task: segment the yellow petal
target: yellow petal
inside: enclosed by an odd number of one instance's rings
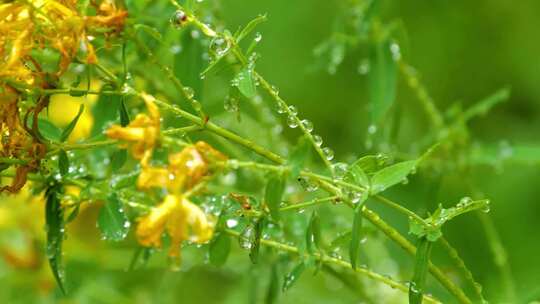
[[[181,205],[182,211],[185,215],[186,222],[190,230],[189,236],[189,240],[200,244],[209,241],[212,237],[213,232],[214,228],[214,222],[205,214],[201,208],[187,200],[188,199],[183,199]]]
[[[139,176],[137,180],[137,187],[140,189],[148,189],[152,187],[165,187],[169,181],[169,172],[164,168],[147,167],[143,167]]]
[[[155,208],[147,215],[141,219],[137,227],[136,235],[139,243],[144,246],[151,247],[161,247],[161,237],[171,213],[179,206],[179,199],[175,196],[171,195],[167,195],[163,203]]]

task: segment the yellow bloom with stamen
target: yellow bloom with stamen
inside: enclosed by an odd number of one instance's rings
[[[155,208],[147,215],[141,219],[137,227],[136,235],[140,244],[147,247],[162,247],[161,236],[166,230],[170,237],[171,243],[168,254],[172,257],[179,257],[182,242],[188,241],[201,244],[209,241],[213,235],[214,223],[213,219],[208,217],[199,207],[181,196],[169,194],[160,205]]]
[[[107,136],[112,139],[116,139],[128,142],[132,155],[136,159],[141,160],[141,164],[146,165],[158,140],[160,131],[160,114],[152,96],[147,94],[142,94],[149,114],[138,114],[127,126],[123,127],[119,125],[112,125],[106,132]]]

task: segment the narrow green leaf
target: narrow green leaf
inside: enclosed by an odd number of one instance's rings
[[[58,155],[58,163],[59,171],[62,176],[66,175],[68,173],[70,164],[68,156],[66,152],[62,149],[60,149]]]
[[[100,230],[103,238],[107,240],[116,241],[120,241],[124,239],[127,235],[130,227],[130,223],[124,211],[121,203],[115,194],[111,194],[108,198],[103,207],[100,209],[97,223]]]
[[[58,141],[60,138],[62,131],[57,127],[47,120],[39,118],[38,119],[38,125],[39,133],[48,140],[54,141]]]
[[[361,240],[363,237],[363,227],[362,222],[363,218],[362,213],[362,204],[358,204],[358,205],[355,209],[352,229],[351,234],[351,240],[349,250],[350,260],[352,269],[356,269],[359,256],[359,248]]]
[[[81,104],[79,108],[78,112],[74,119],[69,123],[63,131],[60,137],[59,141],[62,142],[66,141],[74,129],[78,121],[84,110],[84,104]]]
[[[253,74],[253,70],[250,66],[246,66],[237,74],[233,80],[237,85],[239,90],[245,97],[250,98],[254,97],[256,95],[257,91]]]
[[[368,155],[362,157],[354,162],[349,168],[353,168],[357,167],[362,170],[365,174],[369,175],[374,173],[382,168],[385,164],[388,159],[388,158],[382,155]]]
[[[379,124],[385,116],[394,102],[396,94],[397,70],[397,65],[395,60],[393,59],[391,49],[391,43],[389,39],[384,39],[381,41],[377,41],[373,43],[370,49],[370,72],[368,77],[370,101],[372,121],[373,124]]]
[[[285,188],[285,179],[282,174],[273,174],[268,180],[265,191],[265,201],[270,211],[272,218],[277,221],[280,219],[280,210],[279,210]]]
[[[125,98],[126,97],[122,96],[119,109],[120,121],[121,126],[125,127],[126,126],[129,124],[130,120],[130,119],[125,103]]]
[[[122,97],[118,95],[109,95],[101,94],[98,98],[97,102],[92,108],[92,114],[94,118],[94,122],[91,133],[91,137],[99,135],[103,133],[103,129],[107,126],[109,122],[115,121],[118,117],[118,109],[120,108],[121,104]],[[110,85],[104,85],[101,89],[101,91],[114,90],[114,87]]]
[[[61,185],[57,184],[54,184],[46,190],[46,199],[45,214],[47,237],[47,255],[52,272],[59,287],[64,294],[66,293],[64,286],[64,271],[62,261],[62,245],[64,238],[64,224],[63,211],[60,200]]]
[[[248,23],[237,35],[235,35],[236,42],[238,43],[255,29],[255,27],[259,25],[261,23],[266,21],[267,19],[266,15],[259,15]]]
[[[271,267],[269,282],[268,288],[265,300],[265,304],[271,304],[276,303],[277,299],[279,295],[279,285],[278,268],[277,264],[273,263]]]
[[[317,211],[313,211],[309,221],[308,228],[306,232],[306,248],[309,253],[312,254],[314,253],[315,249],[320,249],[321,237],[321,231],[320,218]]]
[[[402,182],[406,179],[408,175],[413,173],[416,169],[417,164],[417,160],[412,160],[395,164],[382,169],[374,174],[371,180],[371,194],[373,195],[383,191],[390,187]]]
[[[290,168],[290,174],[292,178],[297,178],[308,159],[311,146],[309,142],[305,137],[301,137],[290,155],[288,160],[288,164]]]
[[[429,264],[430,254],[432,246],[432,242],[425,238],[421,238],[417,247],[416,253],[416,257],[414,273],[413,277],[409,285],[409,304],[421,304],[423,299],[426,278]]]
[[[485,115],[489,110],[498,104],[504,102],[508,100],[510,96],[510,88],[504,88],[499,90],[490,96],[478,102],[463,113],[463,121],[467,121],[477,116]]]
[[[251,241],[251,246],[249,256],[253,264],[257,264],[258,262],[260,246],[260,242],[262,235],[263,227],[265,219],[264,217],[261,217],[255,222],[254,227],[254,232],[253,237]]]
[[[115,172],[122,168],[125,163],[127,159],[127,150],[125,149],[119,149],[114,151],[111,157],[111,167],[114,172]]]
[[[355,183],[368,189],[369,189],[370,185],[369,177],[367,175],[364,171],[361,166],[357,165],[353,165],[349,167],[348,175],[348,179],[352,180]]]
[[[223,233],[219,233],[212,241],[209,246],[209,262],[215,266],[221,266],[225,264],[229,255],[231,247],[231,242],[230,238],[227,234]]]
[[[297,281],[305,269],[305,266],[303,262],[301,262],[295,266],[290,273],[289,273],[285,276],[282,288],[283,293],[284,292],[291,288]]]
[[[179,44],[183,49],[174,56],[174,61],[173,70],[176,77],[181,80],[183,85],[192,88],[195,94],[198,99],[202,98],[201,94],[203,90],[203,81],[201,78],[201,73],[205,64],[202,54],[208,50],[203,44],[205,42],[199,37],[192,35],[194,28],[188,27],[181,32],[181,36],[179,38]]]
[[[146,33],[159,42],[163,42],[162,36],[160,32],[156,28],[149,26],[145,24],[136,24],[133,26],[136,31],[142,31]]]

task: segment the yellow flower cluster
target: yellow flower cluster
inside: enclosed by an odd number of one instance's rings
[[[144,190],[155,188],[167,189],[168,193],[162,202],[147,215],[140,219],[136,231],[137,239],[141,245],[149,247],[161,247],[161,235],[166,231],[170,237],[171,243],[168,256],[179,258],[182,241],[189,241],[197,243],[204,243],[211,239],[214,228],[213,219],[205,214],[199,207],[188,200],[184,195],[185,191],[189,190],[199,183],[209,172],[209,163],[226,160],[224,155],[203,141],[186,147],[181,152],[169,154],[168,167],[155,167],[150,165],[150,158],[160,136],[160,114],[151,95],[142,94],[149,114],[140,114],[127,126],[112,125],[106,132],[108,137],[124,141],[123,146],[129,148],[133,157],[140,160],[141,172],[137,181],[137,188]]]

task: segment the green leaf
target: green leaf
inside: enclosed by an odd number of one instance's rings
[[[290,174],[292,178],[297,178],[300,173],[309,156],[311,146],[309,142],[305,137],[301,137],[290,155],[288,160],[288,164],[290,168]]]
[[[57,141],[60,139],[61,131],[60,129],[47,120],[39,118],[38,119],[38,128],[40,133],[45,139],[53,141]]]
[[[126,97],[122,96],[120,105],[119,109],[120,121],[121,126],[124,127],[128,125],[130,121],[130,119],[125,103],[125,98]]]
[[[278,267],[276,263],[272,264],[270,273],[269,284],[265,300],[265,304],[272,304],[276,302],[279,295],[279,284],[278,271]]]
[[[111,167],[114,172],[115,172],[122,168],[125,163],[127,159],[127,150],[125,149],[119,149],[114,151],[111,157]]]
[[[62,245],[64,238],[64,224],[63,211],[60,200],[61,185],[56,183],[55,183],[46,190],[46,199],[45,214],[47,237],[47,255],[53,275],[59,287],[64,294],[66,293],[64,286],[64,271],[62,261]]]
[[[499,90],[492,95],[478,102],[463,113],[463,121],[467,121],[477,116],[485,115],[489,110],[498,104],[504,102],[508,100],[510,96],[510,88],[504,88]]]
[[[62,149],[60,149],[58,155],[58,163],[59,171],[62,176],[66,175],[68,173],[70,164],[68,156],[66,152]]]
[[[74,129],[78,121],[84,110],[84,106],[85,105],[81,104],[78,112],[74,119],[69,123],[63,131],[60,137],[59,141],[62,142],[66,141]]]
[[[265,219],[264,217],[261,217],[255,222],[254,227],[254,232],[253,237],[251,241],[251,246],[249,256],[253,264],[257,264],[258,262],[260,246],[260,242],[262,235],[263,227]]]
[[[362,170],[365,174],[369,175],[374,173],[382,168],[385,164],[388,159],[388,158],[382,155],[368,155],[362,157],[353,163],[350,167],[350,168],[354,168],[356,167]]]
[[[409,304],[421,304],[422,302],[425,287],[425,283],[429,264],[430,254],[432,246],[432,242],[425,238],[421,238],[417,247],[414,274],[409,286]]]
[[[238,43],[250,33],[254,30],[256,26],[257,26],[261,23],[266,21],[267,19],[266,15],[259,15],[248,23],[235,37],[236,43]]]
[[[290,273],[289,273],[285,276],[282,288],[283,293],[284,292],[291,288],[297,281],[305,269],[305,266],[303,262],[301,262],[295,266]]]
[[[285,179],[282,174],[273,174],[268,180],[265,191],[265,201],[270,211],[272,218],[277,221],[280,219],[280,210],[279,210],[285,188]]]
[[[306,248],[309,253],[313,254],[315,248],[320,249],[321,241],[321,231],[320,218],[317,211],[313,211],[309,221],[308,228],[306,232]]]
[[[354,165],[349,167],[348,175],[347,177],[355,183],[366,188],[367,189],[369,189],[370,185],[369,177],[367,175],[364,171],[361,166],[352,164]]]
[[[118,110],[121,106],[121,102],[122,98],[118,95],[109,95],[101,94],[98,99],[96,103],[92,108],[92,115],[94,118],[94,123],[92,128],[91,137],[103,134],[103,129],[111,122],[114,121],[118,118]],[[115,88],[109,85],[104,85],[100,91],[113,90]]]
[[[351,234],[351,240],[349,250],[350,260],[352,269],[356,269],[359,256],[359,248],[361,240],[364,234],[363,231],[363,227],[362,222],[363,218],[362,211],[363,204],[359,204],[355,209],[352,229]]]
[[[209,260],[212,265],[217,266],[221,266],[225,264],[230,252],[231,246],[231,242],[230,238],[227,234],[223,233],[218,233],[215,237],[209,246]]]
[[[373,43],[370,49],[370,72],[368,78],[372,123],[377,125],[381,122],[394,102],[396,94],[397,70],[397,66],[396,61],[392,58],[392,53],[390,48],[391,44],[390,40],[386,38],[380,41],[377,41]]]
[[[257,91],[253,74],[253,67],[246,66],[237,74],[233,80],[237,85],[239,90],[245,97],[250,98],[254,97],[256,95]]]
[[[133,26],[136,31],[142,31],[146,33],[159,42],[163,42],[162,36],[160,32],[156,28],[149,26],[145,24],[136,24]]]
[[[99,212],[97,225],[101,232],[103,238],[107,240],[116,241],[120,241],[124,239],[127,235],[130,227],[130,223],[122,207],[121,203],[115,194],[111,194],[108,198],[104,205]]]
[[[181,80],[184,85],[193,88],[197,98],[202,98],[201,94],[203,90],[203,81],[200,76],[205,64],[202,54],[207,51],[206,47],[203,44],[203,38],[195,37],[191,34],[193,29],[192,27],[187,27],[182,32],[179,38],[182,50],[175,55],[173,68],[174,74],[177,78]]]
[[[371,180],[371,194],[373,195],[383,191],[390,187],[402,182],[406,179],[408,175],[414,173],[416,169],[417,164],[417,160],[412,160],[410,161],[406,161],[395,164],[382,169],[374,174]]]

